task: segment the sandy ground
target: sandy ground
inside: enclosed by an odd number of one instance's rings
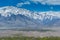
[[[9,37],[7,36],[19,35],[31,37],[46,37],[49,36],[47,37],[52,36],[56,36],[60,37],[60,31],[49,31],[45,32],[33,31],[17,31],[7,30],[3,30],[5,31],[0,31],[0,37],[7,37],[5,36]]]

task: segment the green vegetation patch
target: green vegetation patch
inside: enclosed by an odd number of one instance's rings
[[[15,36],[17,37],[1,37],[0,40],[60,40],[60,37],[47,37],[39,38],[41,37],[36,38],[32,37],[22,37],[24,36],[19,37]]]

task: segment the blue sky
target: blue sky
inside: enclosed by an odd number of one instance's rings
[[[53,0],[48,0],[47,3],[46,0],[42,0],[40,1],[40,0],[0,0],[0,7],[4,7],[4,6],[15,6],[16,7],[27,9],[32,11],[60,11],[60,3],[59,3],[60,1],[59,0],[57,1],[57,0],[54,1]],[[26,2],[29,2],[28,4]],[[21,5],[22,2],[22,5]],[[18,4],[19,4],[19,5]],[[17,5],[18,5],[18,6]]]

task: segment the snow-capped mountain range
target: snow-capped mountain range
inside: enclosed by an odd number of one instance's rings
[[[12,14],[16,15],[20,14],[31,18],[36,19],[43,20],[43,18],[47,18],[52,20],[54,16],[55,17],[56,17],[60,18],[60,11],[57,12],[53,11],[40,12],[34,12],[24,9],[11,6],[6,6],[4,7],[0,7],[0,14],[5,17],[11,16]]]
[[[7,6],[3,7],[0,7],[0,26],[4,28],[15,27],[35,27],[48,26],[60,26],[59,23],[60,25],[60,11],[55,12],[57,11],[53,11],[39,12],[34,12],[26,9],[14,7],[15,6]],[[7,27],[4,27],[5,26]]]

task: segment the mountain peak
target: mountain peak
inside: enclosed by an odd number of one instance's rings
[[[1,7],[0,10],[0,14],[3,16],[7,17],[9,14],[11,17],[11,14],[15,14],[15,15],[19,14],[23,14],[21,15],[26,14],[27,14],[27,11],[29,14],[29,11],[25,9],[15,7],[11,6],[4,6],[6,7]]]

